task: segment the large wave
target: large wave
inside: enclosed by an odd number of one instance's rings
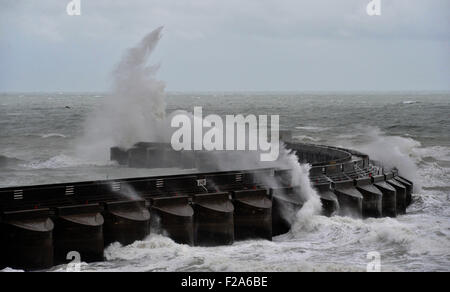
[[[94,160],[108,160],[109,148],[113,146],[119,146],[127,148],[140,141],[156,141],[160,139],[160,124],[164,120],[166,107],[164,99],[165,95],[164,91],[165,85],[162,81],[156,80],[155,75],[159,66],[155,65],[147,65],[147,61],[161,37],[162,26],[148,34],[134,47],[127,51],[113,72],[113,89],[111,94],[104,99],[104,103],[88,117],[84,127],[84,136],[76,143],[79,155]]]
[[[388,169],[395,167],[399,170],[400,175],[414,182],[415,192],[420,191],[422,184],[422,180],[418,174],[419,172],[418,163],[420,163],[422,158],[420,154],[421,143],[409,137],[392,136],[388,135],[378,128],[376,126],[358,129],[358,142],[351,140],[351,136],[340,136],[347,139],[339,141],[340,145],[347,148],[358,150],[369,155],[371,159],[375,160],[382,163],[382,166]]]

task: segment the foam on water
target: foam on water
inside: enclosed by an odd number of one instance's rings
[[[320,139],[322,138],[313,137],[305,135],[293,135],[292,137],[293,139],[307,143],[317,143],[323,140]]]
[[[330,128],[325,127],[311,126],[298,126],[296,127],[295,128],[295,129],[302,130],[310,131],[315,132],[319,132],[328,130]]]
[[[24,272],[24,270],[13,269],[8,267],[9,268],[6,268],[2,270],[0,270],[0,272]]]
[[[57,169],[70,167],[90,165],[92,166],[97,165],[112,165],[116,163],[110,162],[100,163],[82,159],[78,157],[70,156],[63,154],[61,154],[46,160],[38,160],[32,161],[28,163],[20,164],[21,167],[32,169]]]
[[[313,264],[308,261],[308,254],[300,249],[293,248],[288,243],[284,245],[277,242],[263,241],[247,241],[237,242],[230,246],[212,247],[192,247],[175,243],[170,239],[160,235],[152,234],[147,239],[125,246],[115,243],[109,246],[104,253],[109,261],[102,263],[94,263],[83,267],[83,271],[201,271],[215,271],[219,272],[228,271],[336,271],[361,270],[357,267],[349,267],[339,264],[321,263]],[[67,266],[63,264],[53,270],[65,270]]]
[[[39,135],[43,138],[51,138],[55,137],[60,138],[65,138],[68,136],[58,133],[48,133],[50,134],[45,134]]]

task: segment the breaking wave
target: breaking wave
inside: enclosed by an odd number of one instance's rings
[[[422,159],[420,154],[421,150],[421,143],[409,137],[391,136],[387,135],[378,128],[372,127],[360,130],[360,132],[365,134],[359,134],[359,143],[351,142],[347,140],[339,143],[345,147],[358,150],[369,155],[371,159],[381,162],[384,167],[389,169],[395,167],[399,170],[400,175],[415,182],[414,188],[419,191],[421,187],[421,179],[418,174],[419,169],[418,166]],[[353,136],[354,138],[358,136]]]
[[[28,163],[22,164],[20,166],[31,169],[53,169],[73,167],[85,165],[99,165],[97,166],[113,164],[110,161],[106,164],[93,163],[92,161],[84,160],[79,158],[61,154],[46,160],[38,160],[32,161]]]
[[[309,261],[309,254],[305,251],[290,252],[288,247],[278,242],[255,240],[237,242],[230,246],[220,246],[212,248],[206,247],[193,247],[175,243],[170,239],[160,235],[152,234],[143,241],[137,241],[126,247],[114,242],[105,251],[107,262],[84,265],[83,271],[206,271],[219,272],[232,271],[236,272],[251,271],[358,271],[360,268],[337,263],[313,263]],[[65,271],[68,266],[64,265],[53,269],[57,271]]]
[[[47,134],[44,134],[40,135],[41,137],[45,139],[48,138],[55,138],[53,137],[62,138],[67,138],[67,136],[59,133],[51,133]]]
[[[309,143],[312,142],[316,143],[322,141],[322,139],[320,138],[315,138],[310,136],[304,135],[293,135],[292,138],[296,140]]]
[[[325,127],[311,126],[298,126],[296,127],[295,128],[295,129],[302,130],[310,131],[315,132],[320,132],[328,130],[330,128]]]
[[[106,98],[101,106],[89,116],[85,124],[83,137],[78,141],[77,146],[79,155],[90,160],[107,161],[109,148],[113,146],[120,146],[126,148],[131,147],[134,143],[142,141],[158,141],[160,137],[161,124],[164,119],[166,107],[164,90],[166,85],[154,77],[159,67],[155,65],[146,65],[149,57],[160,40],[162,26],[149,33],[134,47],[128,50],[117,65],[112,74],[113,80],[113,89],[111,94]]]

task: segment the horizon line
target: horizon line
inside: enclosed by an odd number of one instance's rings
[[[245,94],[250,93],[254,94],[277,93],[289,94],[296,93],[450,93],[450,89],[425,89],[421,90],[403,89],[397,89],[395,90],[166,90],[165,93],[170,94],[226,94],[233,93],[238,94],[242,93]],[[31,90],[21,91],[17,90],[1,91],[0,89],[0,95],[11,94],[102,94],[106,95],[112,93],[112,91],[107,91],[85,90],[81,91],[63,90]]]

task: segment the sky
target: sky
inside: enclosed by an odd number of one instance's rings
[[[0,0],[0,91],[67,91],[108,91],[111,87],[111,73],[126,49],[134,46],[147,33],[160,26],[164,26],[163,36],[149,62],[161,65],[157,78],[164,81],[169,91],[395,91],[450,90],[450,0],[381,0],[381,16],[369,16],[365,10],[370,0],[118,0],[81,0],[81,16],[69,16],[65,9],[70,0]]]

